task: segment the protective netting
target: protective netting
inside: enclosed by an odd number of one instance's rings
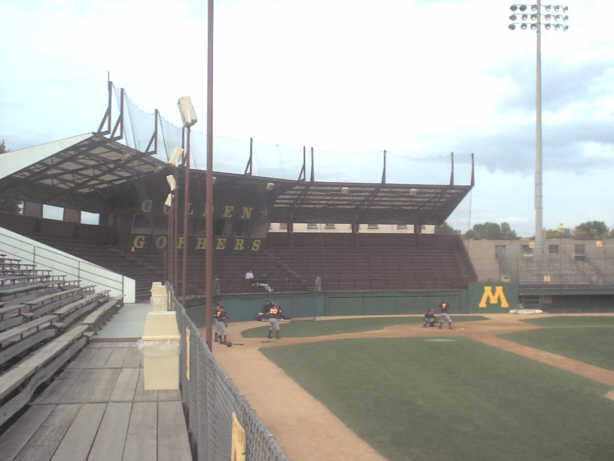
[[[177,320],[181,338],[180,371],[181,393],[194,459],[198,461],[219,461],[231,459],[232,429],[232,417],[233,411],[246,433],[246,459],[253,461],[290,461],[271,433],[264,425],[246,400],[218,363],[204,342],[199,331],[188,315],[179,300],[173,295],[172,302],[177,314]]]
[[[319,181],[377,183],[381,181],[384,162],[383,150],[352,151],[317,147],[314,151],[314,180]],[[450,180],[451,164],[449,152],[421,155],[401,150],[386,150],[386,184],[448,184]],[[303,146],[292,146],[252,139],[252,175],[297,180],[303,166]],[[250,154],[250,138],[241,139],[215,136],[213,140],[214,161],[213,170],[240,174],[244,173]],[[155,132],[155,114],[142,111],[124,92],[125,122],[125,143],[131,147],[144,151]],[[175,147],[182,146],[186,141],[182,128],[173,124],[161,115],[158,124],[156,158],[167,162]],[[193,127],[191,131],[191,168],[206,170],[206,135],[202,128],[203,122]],[[454,184],[467,185],[471,183],[471,153],[454,153]],[[463,232],[471,228],[471,199],[469,194],[450,217],[448,223],[454,228]],[[311,146],[306,146],[305,178],[309,181],[311,172]],[[115,90],[118,107],[120,103],[119,92]]]

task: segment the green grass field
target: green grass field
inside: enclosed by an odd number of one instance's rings
[[[547,327],[590,326],[614,326],[614,316],[554,316],[552,317],[545,317],[533,319],[527,319],[522,321],[539,326]]]
[[[614,323],[602,328],[584,327],[546,328],[538,330],[524,331],[507,334],[501,337],[529,346],[557,354],[607,369],[614,370]],[[554,322],[553,325],[566,325],[566,322]],[[592,325],[594,323],[586,322],[586,324]]]
[[[614,460],[614,440],[612,433],[614,402],[602,397],[609,389],[605,386],[575,375],[461,337],[449,338],[440,342],[427,338],[393,339],[354,339],[264,348],[262,352],[329,408],[360,436],[390,460],[514,460]]]
[[[285,337],[307,337],[320,336],[344,333],[350,333],[382,329],[388,326],[403,324],[420,324],[424,321],[422,317],[380,317],[378,318],[355,318],[328,320],[296,320],[282,326],[282,335]],[[242,337],[262,337],[266,336],[268,329],[268,321],[265,326],[252,328],[242,332]],[[486,317],[475,315],[477,316],[452,316],[454,323],[461,322],[481,320],[487,320]]]

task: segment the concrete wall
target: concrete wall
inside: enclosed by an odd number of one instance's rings
[[[488,282],[500,281],[502,276],[496,256],[495,248],[498,243],[509,245],[511,241],[481,240],[462,239],[475,270],[479,281]]]
[[[596,240],[556,239],[545,239],[544,274],[543,279],[539,277],[536,270],[535,259],[530,248],[528,253],[523,250],[523,246],[532,246],[534,241],[524,238],[516,240],[463,240],[465,246],[478,276],[478,281],[511,281],[522,284],[565,284],[614,285],[614,239]],[[498,245],[504,248],[505,256],[498,261],[496,253]]]

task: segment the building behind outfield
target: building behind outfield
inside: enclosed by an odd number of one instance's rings
[[[464,244],[469,254],[479,281],[484,282],[511,282],[519,287],[520,303],[529,306],[538,306],[550,312],[605,312],[614,310],[614,239],[592,240],[582,240],[567,238],[545,239],[545,253],[542,270],[538,270],[533,240],[524,238],[515,240],[464,240]]]

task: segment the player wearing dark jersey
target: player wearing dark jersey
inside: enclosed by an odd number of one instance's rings
[[[429,308],[427,312],[424,315],[424,322],[423,327],[434,327],[437,322],[438,321],[433,308]]]
[[[268,319],[270,324],[268,332],[268,338],[272,338],[274,332],[277,339],[281,338],[280,337],[280,319],[284,318],[283,310],[280,305],[270,300],[265,303],[264,310],[264,317]]]
[[[223,344],[230,346],[231,344],[228,338],[228,330],[227,325],[229,318],[227,313],[224,308],[223,304],[218,304],[214,312],[215,336],[215,341],[219,341],[222,345]]]
[[[448,311],[449,309],[449,305],[447,301],[443,300],[442,300],[440,304],[440,316],[444,318],[445,318],[448,323],[449,329],[453,329],[453,323]],[[440,321],[439,328],[442,328],[443,323],[444,322]]]

